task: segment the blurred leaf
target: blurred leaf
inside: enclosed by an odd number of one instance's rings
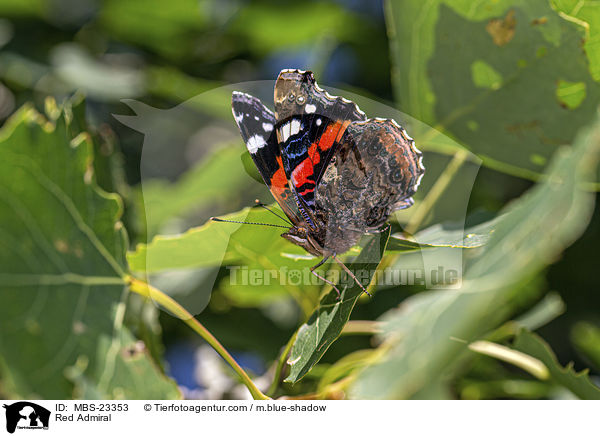
[[[557,255],[583,232],[589,220],[593,207],[594,195],[579,189],[580,184],[588,180],[595,170],[600,149],[600,122],[581,131],[573,148],[561,150],[556,156],[544,180],[502,211],[503,215],[482,254],[468,263],[461,289],[429,291],[407,299],[400,308],[383,314],[383,338],[391,349],[385,358],[363,371],[351,393],[358,398],[409,398],[444,376],[464,351],[466,343],[474,341],[499,324],[510,315],[513,297],[524,289],[521,284],[547,264],[555,260]]]
[[[146,87],[143,73],[137,69],[130,67],[109,64],[97,60],[80,45],[71,43],[64,43],[54,47],[51,56],[55,74],[63,81],[74,89],[80,89],[92,97],[101,100],[117,100],[123,98],[132,98],[143,94]]]
[[[514,399],[542,399],[548,397],[551,391],[552,387],[545,382],[534,380],[511,379],[480,381],[475,381],[467,380],[462,382],[459,389],[461,399],[472,400],[509,398]]]
[[[270,53],[276,50],[287,50],[309,44],[314,44],[315,38],[326,37],[344,41],[356,39],[356,29],[361,27],[355,22],[359,19],[335,3],[323,2],[312,2],[310,3],[287,4],[285,7],[275,8],[268,4],[252,3],[241,9],[231,24],[233,31],[244,36],[251,49],[260,54]]]
[[[548,379],[550,374],[547,367],[539,360],[527,354],[493,342],[478,340],[468,345],[470,350],[481,354],[489,356],[516,366],[529,373],[539,379],[544,380]]]
[[[126,1],[114,0],[104,1],[97,20],[100,26],[104,28],[114,37],[126,42],[130,42],[144,46],[167,58],[178,59],[195,52],[196,35],[206,27],[209,17],[202,6],[208,2],[195,0],[179,0],[166,3],[159,0],[130,0]]]
[[[477,225],[467,229],[464,229],[453,224],[437,224],[421,231],[414,235],[414,241],[403,239],[401,234],[391,236],[387,247],[387,251],[408,251],[417,250],[425,248],[448,247],[453,248],[476,248],[485,245],[491,235],[493,234],[495,226],[501,221],[502,217],[498,217],[488,221]]]
[[[327,368],[318,382],[317,391],[323,394],[326,394],[329,386],[352,373],[358,369],[362,368],[367,365],[369,361],[377,351],[372,349],[364,349],[355,351],[343,357]]]
[[[298,381],[316,364],[331,345],[340,335],[349,318],[358,298],[363,295],[363,289],[352,280],[349,287],[340,289],[341,297],[339,301],[335,289],[331,290],[321,301],[318,308],[312,314],[306,323],[299,328],[295,342],[291,350],[288,360],[290,367],[290,372],[285,381],[294,383]],[[367,272],[369,283],[386,248],[390,233],[389,229],[380,235],[371,236],[359,255],[349,267],[356,277],[363,277]]]
[[[558,293],[552,292],[545,296],[543,300],[538,303],[530,310],[524,314],[516,318],[514,321],[517,325],[533,331],[545,325],[562,314],[566,308],[565,304]]]
[[[572,364],[562,367],[557,360],[555,355],[547,343],[537,335],[524,329],[519,332],[512,347],[537,359],[545,364],[549,371],[553,381],[565,387],[582,399],[600,399],[600,389],[591,382],[588,376],[588,369],[578,373],[573,369]]]
[[[142,190],[149,236],[157,233],[161,226],[171,218],[184,216],[189,213],[215,203],[221,204],[225,206],[230,202],[232,196],[237,196],[243,185],[247,180],[247,176],[243,172],[230,170],[239,165],[242,149],[235,147],[226,147],[219,149],[211,156],[188,171],[175,183],[169,183],[159,179],[150,179],[143,182]],[[227,173],[227,177],[222,176]]]
[[[41,16],[45,15],[46,8],[44,0],[3,0],[0,4],[0,14],[3,16]]]
[[[388,0],[386,17],[391,40],[391,54],[395,68],[392,76],[396,97],[404,111],[426,123],[440,127],[480,157],[485,165],[521,177],[536,179],[543,171],[552,154],[562,145],[571,143],[577,131],[592,120],[600,99],[600,87],[589,71],[598,71],[598,50],[591,50],[597,43],[586,40],[587,54],[597,59],[591,67],[585,53],[581,49],[581,40],[585,33],[581,24],[552,8],[547,0],[503,0],[496,2],[482,2],[435,0],[427,2]],[[564,1],[578,10],[583,5],[586,20],[600,23],[600,9],[585,2]],[[566,88],[565,83],[577,84]]]
[[[571,339],[576,349],[586,357],[597,370],[600,369],[600,328],[588,322],[579,322],[574,325],[571,331]]]
[[[174,68],[154,66],[150,66],[145,70],[148,89],[148,93],[159,97],[178,102],[204,113],[224,119],[230,122],[231,118],[231,91],[227,88],[223,88],[221,83],[191,76],[186,74],[179,70]],[[208,93],[209,91],[213,92],[199,97],[202,94]]]
[[[92,158],[93,145],[88,134],[77,129],[71,107],[67,105],[63,110],[55,110],[56,123],[49,122],[27,105],[18,111],[0,132],[0,201],[3,211],[0,215],[0,363],[4,395],[20,397],[72,398],[73,380],[82,396],[89,394],[72,375],[77,374],[93,389],[95,398],[179,398],[179,393],[174,383],[163,375],[123,325],[127,292],[124,285],[126,237],[120,218],[123,209],[118,196],[100,191],[95,182]]]

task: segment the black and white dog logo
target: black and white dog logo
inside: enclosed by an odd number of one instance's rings
[[[21,401],[8,405],[2,405],[6,410],[6,428],[9,433],[14,433],[15,429],[48,429],[50,415],[50,411],[43,407],[31,402]]]

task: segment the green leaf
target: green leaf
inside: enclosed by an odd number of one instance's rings
[[[427,248],[445,247],[454,248],[475,248],[484,246],[488,241],[501,217],[497,217],[489,221],[477,225],[467,229],[463,229],[452,224],[437,224],[421,231],[414,235],[414,241],[403,239],[401,234],[392,234],[387,247],[387,251],[412,251]]]
[[[322,300],[307,322],[300,327],[289,357],[290,372],[285,381],[294,383],[300,380],[321,358],[334,341],[339,337],[350,316],[358,298],[363,295],[363,291],[359,285],[352,281],[349,288],[340,289],[341,297],[339,301],[336,291],[332,289]],[[372,278],[384,252],[390,233],[389,229],[378,236],[371,236],[359,255],[349,267],[356,277],[364,277],[366,273],[370,282]]]
[[[216,204],[227,205],[243,188],[243,184],[248,181],[248,176],[240,171],[231,171],[231,168],[239,167],[240,157],[245,150],[230,146],[218,150],[211,156],[185,173],[176,183],[170,183],[157,179],[151,179],[143,182],[142,190],[149,235],[154,235],[171,218],[184,216],[189,213]],[[227,177],[221,176],[228,173]]]
[[[566,308],[565,304],[558,293],[552,292],[547,294],[544,298],[531,309],[514,320],[515,324],[531,331],[538,329],[564,313]]]
[[[396,98],[404,112],[444,131],[482,159],[484,165],[510,174],[535,180],[542,174],[553,153],[562,145],[571,144],[577,131],[593,119],[600,99],[600,85],[593,80],[598,80],[599,62],[597,43],[585,38],[586,51],[581,51],[581,42],[586,33],[586,21],[592,23],[593,33],[597,34],[600,21],[600,10],[588,2],[556,1],[563,10],[555,10],[547,0],[508,0],[475,3],[468,1],[433,0],[428,2],[387,0],[386,14],[393,66],[392,78]],[[563,12],[577,11],[574,18]]]
[[[589,61],[589,67],[592,75],[596,81],[600,81],[600,52],[598,49],[598,43],[600,35],[600,12],[596,3],[592,0],[551,0],[552,7],[559,12],[563,18],[581,27],[585,32],[584,44],[583,46]]]
[[[289,243],[279,236],[285,229],[262,228],[258,229],[250,225],[239,224],[244,222],[271,223],[281,225],[269,212],[263,209],[251,208],[245,208],[240,211],[220,217],[220,219],[239,222],[231,223],[209,221],[202,226],[189,229],[183,234],[169,236],[161,235],[155,236],[149,244],[138,244],[135,251],[128,253],[127,258],[132,271],[149,273],[172,269],[213,266],[218,266],[222,263],[229,264],[249,258],[258,251],[266,255],[270,252],[278,249],[285,253],[306,253],[301,248]],[[276,257],[282,257],[279,251]]]
[[[560,365],[550,347],[541,337],[524,329],[522,329],[517,336],[513,344],[513,348],[537,359],[545,364],[549,371],[551,379],[555,382],[565,387],[582,399],[600,399],[600,389],[591,382],[588,375],[588,369],[577,373],[571,363],[564,368]]]
[[[321,377],[318,383],[317,390],[319,392],[326,393],[328,387],[337,381],[347,376],[358,369],[366,366],[376,351],[372,349],[362,349],[353,352],[343,357],[327,368]]]
[[[244,306],[262,305],[272,300],[290,296],[290,291],[308,311],[315,302],[308,301],[317,293],[317,285],[322,283],[316,280],[309,282],[313,277],[307,270],[319,261],[311,256],[307,256],[303,249],[287,241],[280,236],[284,229],[210,221],[203,226],[191,229],[180,235],[166,236],[157,236],[148,244],[139,244],[134,252],[129,252],[127,257],[131,269],[136,272],[145,273],[154,273],[180,269],[185,270],[196,268],[229,266],[231,274],[223,279],[219,286],[226,295],[239,305]],[[247,208],[238,212],[221,217],[223,219],[244,222],[283,224],[265,209]],[[305,286],[299,286],[302,279]]]
[[[556,156],[544,180],[506,208],[483,252],[467,264],[461,289],[428,291],[405,300],[401,308],[390,311],[382,317],[384,332],[382,336],[390,350],[384,358],[361,373],[351,392],[355,398],[410,398],[448,374],[466,348],[466,344],[480,338],[509,317],[516,297],[522,298],[523,284],[538,271],[555,260],[557,255],[581,234],[589,221],[593,209],[594,195],[581,189],[581,184],[589,181],[595,171],[600,147],[600,122],[581,132],[573,148],[561,150]]]
[[[126,234],[120,220],[122,209],[119,197],[100,190],[96,185],[93,168],[93,146],[87,133],[78,131],[71,108],[68,104],[61,110],[57,110],[55,122],[48,121],[30,107],[25,106],[8,121],[0,133],[0,312],[0,367],[4,395],[27,398],[72,398],[74,394],[87,395],[90,389],[80,389],[80,384],[72,375],[79,373],[99,398],[179,398],[179,393],[174,383],[162,374],[148,356],[142,343],[138,343],[123,325],[127,297],[125,253],[127,245]]]
[[[156,0],[132,0],[125,2],[114,0],[105,1],[99,11],[97,21],[100,26],[109,32],[112,37],[122,41],[135,43],[150,48],[161,55],[170,59],[179,59],[194,53],[194,44],[198,41],[192,36],[205,29],[211,18],[203,6],[207,2],[200,2],[196,0],[185,0],[166,4]]]
[[[315,35],[321,35],[326,28],[329,37],[344,41],[353,40],[357,38],[355,29],[361,27],[355,23],[359,19],[343,8],[333,3],[313,3],[310,7],[300,4],[290,4],[283,8],[273,8],[266,4],[251,4],[241,9],[231,24],[232,30],[239,34],[244,35],[250,48],[260,55],[277,50],[287,50],[307,44],[314,44]],[[248,23],[253,23],[250,29]]]
[[[592,323],[586,322],[579,322],[573,326],[571,333],[571,339],[574,345],[579,352],[584,355],[587,360],[598,370],[600,369],[600,328]]]
[[[538,359],[534,358],[527,354],[493,342],[479,340],[469,344],[469,349],[475,352],[492,357],[505,362],[510,363],[528,372],[532,375],[539,379],[544,380],[549,379],[549,372],[546,366]]]

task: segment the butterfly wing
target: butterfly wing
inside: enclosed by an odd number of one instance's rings
[[[232,100],[232,112],[242,137],[253,160],[265,183],[269,188],[273,196],[287,216],[296,224],[300,220],[296,203],[291,191],[288,179],[285,172],[282,157],[275,132],[276,119],[273,113],[263,105],[259,99],[248,94],[233,91]]]
[[[366,116],[352,101],[339,97],[331,96],[317,85],[312,72],[297,70],[283,70],[278,77],[275,87],[275,106],[278,122],[275,129],[281,151],[284,168],[299,202],[300,212],[304,206],[315,211],[314,192],[327,166],[332,158],[345,130],[352,121],[366,121]]]

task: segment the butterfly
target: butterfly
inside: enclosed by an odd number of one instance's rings
[[[341,295],[335,284],[318,275],[315,270],[332,257],[368,293],[363,286],[337,257],[355,245],[363,234],[381,231],[392,212],[412,206],[414,195],[424,174],[422,155],[404,129],[391,119],[367,118],[355,103],[342,97],[332,96],[318,86],[312,72],[290,69],[279,72],[274,91],[274,113],[256,97],[240,92],[232,92],[232,112],[248,151],[270,192],[289,220],[290,228],[280,236],[323,259],[311,269],[311,273],[328,283]]]

